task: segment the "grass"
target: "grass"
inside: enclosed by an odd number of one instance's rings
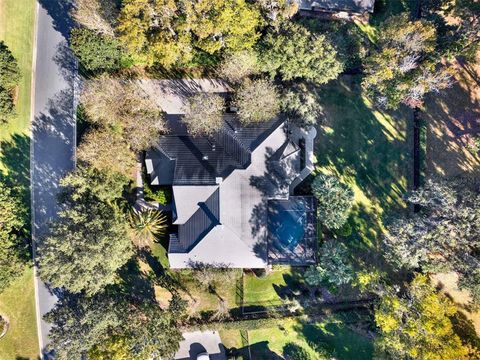
[[[32,74],[32,59],[33,33],[35,14],[35,0],[0,0],[0,40],[3,40],[12,52],[18,62],[21,74],[21,78],[18,90],[18,95],[16,105],[17,117],[7,125],[1,128],[0,135],[0,141],[5,142],[12,141],[15,135],[20,136],[29,134],[30,114],[30,109],[31,101],[30,97]],[[5,171],[5,165],[0,163],[0,167]],[[28,152],[28,147],[20,150]],[[26,146],[30,144],[23,144]]]
[[[379,27],[388,17],[396,15],[406,11],[410,11],[409,6],[406,1],[398,0],[377,0],[375,3],[375,10],[370,19],[369,23],[363,23],[358,21],[354,23],[360,28],[360,29],[369,39],[369,40],[374,43],[378,40],[378,35]]]
[[[450,64],[455,73],[456,82],[451,88],[427,97],[425,104],[425,110],[421,114],[423,120],[428,124],[427,135],[426,177],[437,177],[450,178],[460,175],[469,175],[475,177],[480,176],[480,154],[468,148],[469,136],[458,136],[462,131],[478,127],[477,122],[480,112],[480,51],[475,62],[468,63],[455,61]],[[475,135],[480,137],[480,131]]]
[[[0,177],[5,177],[9,182],[18,186],[23,192],[26,207],[30,208],[29,195],[29,172],[30,124],[33,36],[36,0],[0,0],[0,40],[3,40],[10,49],[18,62],[21,74],[21,78],[16,99],[16,117],[7,125],[0,126]],[[0,296],[0,311],[10,319],[10,329],[6,336],[0,340],[0,359],[4,360],[27,359],[38,359],[38,343],[34,297],[33,270],[28,268],[25,273],[13,282]]]
[[[297,281],[298,271],[293,272],[291,267],[287,266],[273,268],[275,269],[265,277],[258,277],[254,274],[250,272],[244,275],[244,305],[247,306],[257,305],[262,306],[272,306],[284,304],[286,302],[282,297],[282,293],[284,289],[293,290],[295,287]]]
[[[401,196],[407,191],[412,172],[410,134],[412,124],[410,111],[405,110],[392,113],[382,112],[372,106],[362,93],[358,77],[344,76],[324,87],[319,97],[324,113],[324,124],[319,126],[316,141],[317,172],[334,174],[354,189],[355,201],[349,222],[353,230],[352,234],[344,241],[352,250],[354,261],[363,268],[369,269],[380,260],[380,237],[385,231],[384,223],[390,214],[400,211],[406,206]]]
[[[324,321],[313,324],[306,324],[298,319],[284,319],[278,321],[278,326],[272,327],[267,327],[248,331],[248,335],[252,357],[257,360],[268,359],[275,359],[283,354],[283,349],[287,343],[295,343],[306,349],[313,359],[321,359],[321,351],[331,354],[335,354],[335,359],[363,360],[372,358],[373,348],[371,341],[367,338],[351,330],[333,317]],[[220,331],[220,333],[223,343],[228,347],[242,348],[242,344],[239,330]]]
[[[10,322],[10,327],[6,336],[0,340],[0,359],[5,360],[30,359],[38,359],[38,349],[35,305],[34,300],[33,269],[28,267],[22,275],[8,288],[0,295],[0,313],[5,314],[8,318]]]

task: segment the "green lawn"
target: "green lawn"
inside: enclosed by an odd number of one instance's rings
[[[0,40],[3,40],[13,53],[18,62],[22,76],[19,87],[16,108],[18,115],[14,121],[11,121],[9,125],[2,127],[0,134],[0,141],[11,141],[14,135],[28,135],[29,131],[30,111],[30,101],[31,81],[33,33],[35,14],[35,0],[0,0]]]
[[[339,80],[330,83],[321,90],[320,98],[324,114],[324,122],[318,129],[316,144],[317,171],[337,175],[345,182],[351,185],[355,194],[355,202],[349,222],[353,230],[352,234],[344,242],[352,249],[353,259],[363,268],[367,269],[376,264],[379,257],[375,249],[381,251],[379,237],[385,230],[384,223],[389,215],[406,207],[401,197],[407,190],[412,172],[410,134],[412,125],[409,111],[405,110],[392,113],[383,112],[374,108],[361,92],[360,79],[356,77],[344,76]]]
[[[20,277],[8,288],[4,292],[0,294],[0,312],[8,317],[10,323],[10,327],[6,336],[0,340],[0,359],[5,360],[9,360],[28,359],[32,360],[38,358],[38,344],[36,318],[34,298],[34,291],[33,272],[32,268],[28,268],[21,277]]]
[[[282,299],[282,294],[288,289],[289,291],[294,290],[299,281],[298,276],[298,269],[292,272],[292,268],[288,266],[275,267],[274,270],[265,277],[258,277],[254,274],[250,272],[245,274],[244,279],[244,305],[247,306],[257,305],[262,306],[272,306],[284,304],[286,300]]]
[[[29,196],[29,172],[30,122],[30,103],[33,34],[36,0],[0,0],[0,40],[4,40],[18,61],[22,77],[18,89],[16,105],[17,117],[6,126],[0,127],[0,175],[21,188],[24,194],[25,206],[30,207]],[[38,355],[38,343],[35,313],[33,274],[32,268],[28,270],[0,295],[0,311],[10,319],[11,323],[10,330],[6,337],[0,340],[0,359],[4,360],[29,359],[36,359]]]
[[[282,356],[285,345],[289,343],[294,343],[303,347],[310,353],[312,359],[322,359],[320,352],[327,353],[340,360],[363,360],[372,358],[373,348],[371,341],[367,338],[354,332],[332,317],[332,318],[316,324],[305,324],[301,321],[297,319],[287,319],[279,320],[277,326],[273,327],[267,327],[248,331],[248,338],[253,359],[258,360],[264,360],[276,359],[277,355]],[[239,330],[220,331],[222,339],[226,346],[231,347],[241,348],[242,344]]]

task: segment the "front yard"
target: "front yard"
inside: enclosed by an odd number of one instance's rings
[[[312,359],[329,359],[325,355],[333,356],[340,360],[357,360],[372,359],[373,347],[370,339],[346,326],[341,319],[332,316],[324,320],[314,323],[307,322],[294,318],[278,320],[276,327],[268,326],[253,330],[249,330],[247,335],[252,359],[259,360],[283,359],[284,348],[288,344],[293,343],[302,347],[309,353]],[[239,330],[221,330],[222,343],[228,347],[242,348],[243,353],[247,352],[245,341],[242,342],[242,337]]]

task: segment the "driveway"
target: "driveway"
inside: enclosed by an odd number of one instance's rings
[[[32,218],[32,235],[35,246],[45,231],[49,221],[55,218],[58,210],[56,201],[59,185],[59,181],[66,173],[74,168],[75,142],[76,131],[74,85],[76,73],[76,63],[68,48],[67,40],[70,29],[72,25],[68,13],[71,6],[68,0],[39,0],[36,32],[37,36],[36,45],[35,79],[33,107],[31,153]],[[56,301],[56,295],[36,276],[35,281],[38,329],[39,333],[39,342],[43,356],[47,351],[50,325],[43,320],[43,315],[53,307]]]
[[[221,339],[217,331],[197,331],[193,332],[183,333],[184,340],[180,344],[180,348],[175,357],[176,360],[197,360],[197,355],[203,352],[207,352],[210,356],[210,360],[226,360],[225,347],[221,344]]]

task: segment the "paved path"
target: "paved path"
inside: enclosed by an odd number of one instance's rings
[[[37,30],[34,95],[31,153],[32,213],[32,233],[34,242],[39,241],[39,237],[45,232],[48,221],[56,216],[57,210],[56,197],[59,181],[65,173],[74,168],[75,138],[75,122],[74,77],[76,73],[76,64],[68,49],[66,40],[71,26],[69,20],[68,11],[70,7],[67,0],[39,0],[37,20]],[[56,297],[37,277],[35,280],[39,342],[43,355],[47,352],[49,324],[41,319],[55,304]]]

